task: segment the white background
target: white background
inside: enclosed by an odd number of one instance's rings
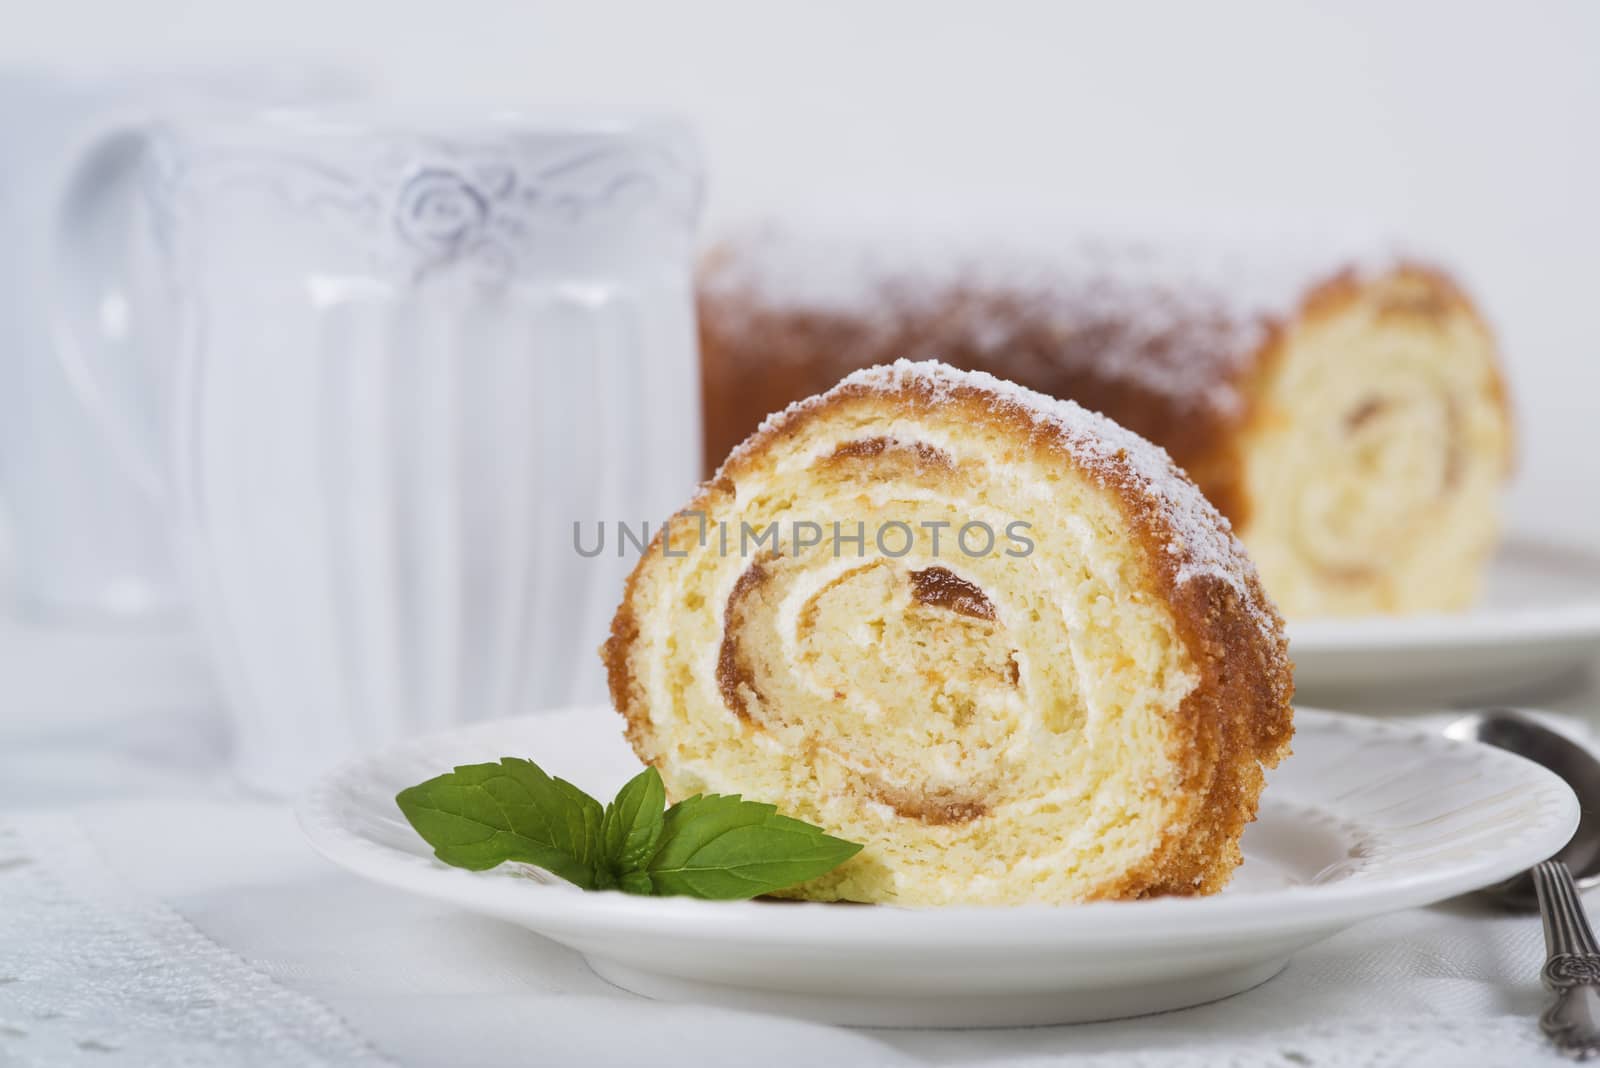
[[[397,99],[547,109],[682,111],[700,125],[712,160],[712,224],[805,205],[916,203],[959,214],[990,207],[1092,219],[1174,221],[1208,228],[1381,229],[1457,268],[1483,301],[1503,337],[1523,430],[1512,523],[1600,542],[1600,92],[1600,3],[1230,3],[810,2],[537,3],[532,0],[280,0],[246,3],[206,0],[0,0],[0,61],[82,67],[290,55],[349,64]]]

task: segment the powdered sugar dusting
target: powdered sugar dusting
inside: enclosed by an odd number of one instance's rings
[[[740,306],[844,315],[886,337],[902,338],[907,321],[924,321],[959,330],[975,353],[1003,355],[1015,346],[1019,323],[1060,336],[1053,357],[1063,370],[1091,369],[1098,377],[1134,384],[1171,399],[1178,410],[1203,410],[1224,417],[1236,414],[1243,402],[1235,385],[1273,327],[1289,321],[1308,290],[1344,269],[1366,274],[1387,270],[1397,262],[1395,254],[1364,244],[1339,247],[1332,243],[1261,245],[1194,240],[1095,239],[1057,233],[960,235],[935,232],[797,232],[768,226],[728,241],[708,259],[700,289],[722,316],[736,316]]]
[[[936,360],[918,361],[902,360],[853,372],[827,393],[797,402],[762,422],[762,434],[811,407],[827,403],[840,391],[858,388],[893,392],[915,385],[926,391],[936,404],[952,401],[958,390],[975,390],[986,394],[994,407],[1024,414],[1036,425],[1052,429],[1084,471],[1116,481],[1122,488],[1143,495],[1171,532],[1165,549],[1176,561],[1175,581],[1181,585],[1207,575],[1233,586],[1261,632],[1276,636],[1279,625],[1272,612],[1250,588],[1256,570],[1226,520],[1173,461],[1166,450],[1105,417],[1068,400],[1054,398],[981,371],[963,371]],[[749,442],[730,455],[729,463],[743,454]]]

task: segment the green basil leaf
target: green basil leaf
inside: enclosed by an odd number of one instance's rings
[[[602,830],[605,855],[613,870],[619,873],[633,872],[643,867],[654,853],[661,837],[664,822],[665,794],[664,786],[657,769],[647,766],[641,773],[625,784],[605,811]]]
[[[650,895],[654,893],[653,885],[648,873],[643,871],[633,871],[624,873],[618,877],[617,887],[624,892],[637,895]]]
[[[507,861],[534,864],[588,890],[611,882],[600,838],[603,810],[599,802],[566,781],[550,777],[532,761],[506,757],[497,764],[466,765],[402,791],[395,800],[403,814],[444,863],[474,870],[487,870]]]
[[[857,853],[862,846],[838,839],[803,821],[777,815],[773,805],[742,800],[738,795],[699,795],[673,805],[664,815],[661,841],[647,868],[655,894],[720,899],[745,899],[794,885],[823,875]]]

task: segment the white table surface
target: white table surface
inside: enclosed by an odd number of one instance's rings
[[[181,635],[135,637],[44,629],[11,621],[0,625],[0,1064],[586,1064],[947,1064],[1214,1063],[1226,1050],[1235,1064],[1405,1064],[1448,1054],[1456,1064],[1520,1064],[1545,1056],[1534,1035],[1542,944],[1537,922],[1458,902],[1371,921],[1299,954],[1283,974],[1256,990],[1215,1005],[1121,1023],[989,1032],[848,1030],[757,1015],[648,1002],[598,980],[577,955],[530,933],[360,881],[328,865],[306,847],[285,804],[242,795],[225,777],[225,734],[200,658]],[[1590,678],[1538,695],[1540,706],[1579,715],[1600,708],[1600,687]]]

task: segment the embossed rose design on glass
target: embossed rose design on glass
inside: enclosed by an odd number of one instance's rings
[[[415,130],[277,114],[243,124],[173,127],[159,139],[151,185],[183,305],[173,461],[184,548],[199,608],[237,722],[239,774],[271,791],[290,789],[327,764],[387,739],[462,720],[519,714],[603,693],[596,653],[630,560],[573,557],[572,522],[605,515],[665,516],[697,475],[699,420],[692,296],[693,232],[702,193],[698,157],[690,135],[669,121],[558,125],[505,119],[459,129]]]

